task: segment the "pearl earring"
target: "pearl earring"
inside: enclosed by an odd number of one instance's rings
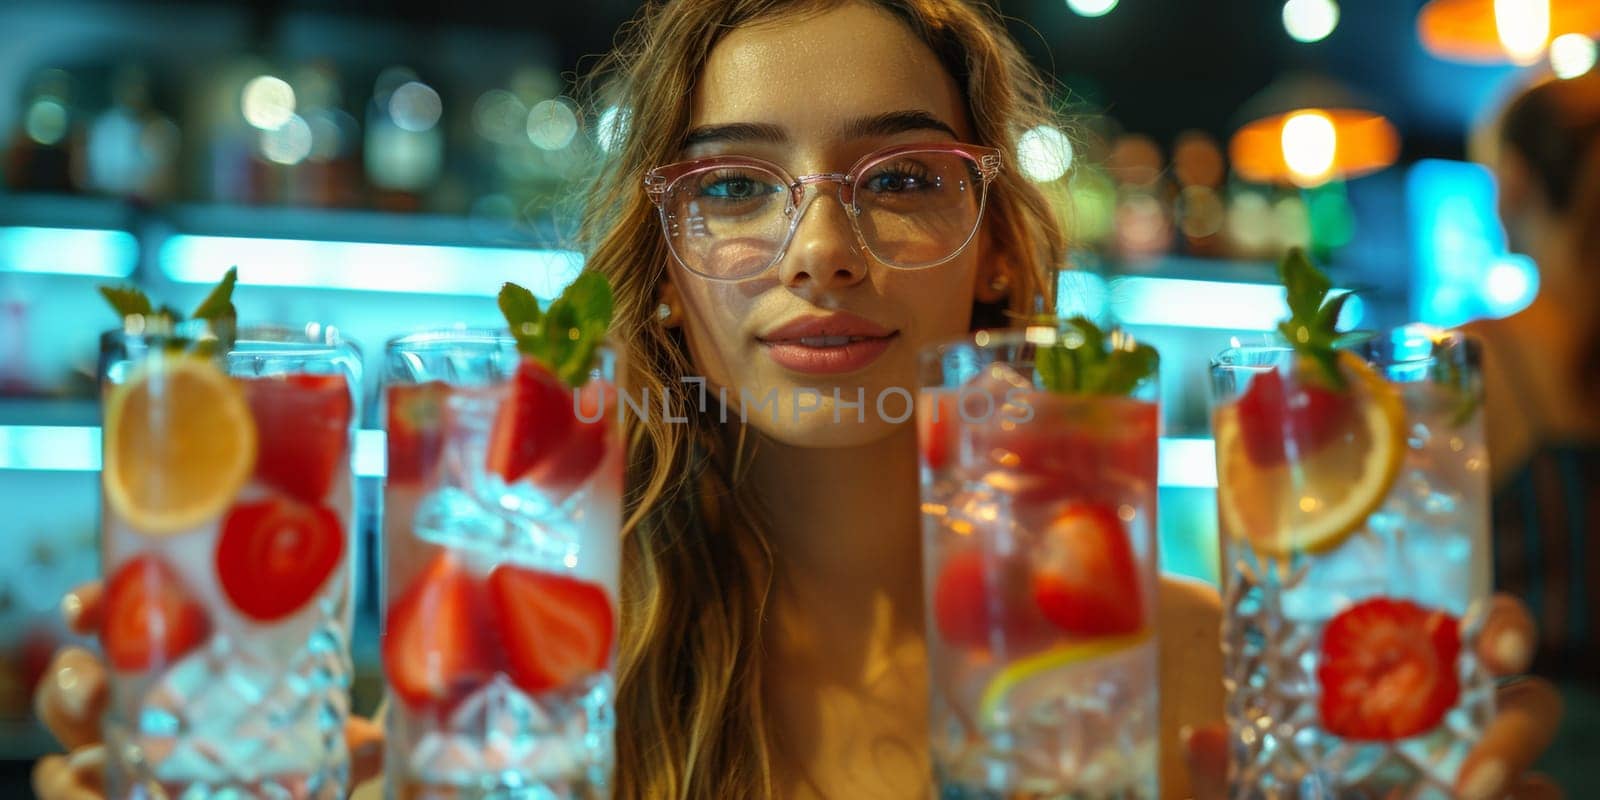
[[[671,319],[673,315],[673,310],[670,304],[663,302],[658,305],[656,313],[659,321],[665,322]]]

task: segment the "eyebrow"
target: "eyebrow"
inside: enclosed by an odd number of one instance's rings
[[[959,138],[951,126],[929,112],[916,110],[906,110],[885,113],[851,120],[840,131],[845,138],[863,138],[877,136],[888,136],[907,132],[929,130],[945,133],[952,138]],[[693,128],[686,136],[683,145],[685,149],[703,144],[724,142],[785,144],[790,141],[788,134],[781,126],[764,123],[730,123]]]

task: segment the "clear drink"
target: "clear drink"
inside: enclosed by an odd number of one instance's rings
[[[917,409],[921,450],[927,623],[933,691],[931,713],[933,760],[941,798],[1155,798],[1158,794],[1157,706],[1155,626],[1157,408],[1153,350],[1149,374],[1121,392],[1062,391],[1039,353],[1069,354],[1088,363],[1132,342],[1120,333],[1088,344],[1070,328],[1033,328],[1022,332],[980,334],[978,339],[932,349],[925,357],[923,388]]]
[[[392,701],[388,719],[388,796],[472,798],[608,797],[613,766],[614,685],[623,454],[614,389],[616,358],[602,346],[583,385],[570,388],[520,353],[504,331],[423,332],[389,342],[383,398],[389,445],[384,518],[382,658]]]
[[[343,798],[349,771],[344,734],[350,679],[352,475],[349,456],[357,415],[360,357],[351,343],[275,329],[244,329],[235,341],[197,320],[181,324],[170,334],[110,333],[102,339],[104,438],[103,566],[106,604],[101,636],[111,674],[109,706],[105,720],[109,797]]]
[[[1368,340],[1338,355],[1345,388],[1329,387],[1325,372],[1283,347],[1234,348],[1220,354],[1213,363],[1225,612],[1224,643],[1232,749],[1231,792],[1234,798],[1450,797],[1461,763],[1492,712],[1492,680],[1473,654],[1489,584],[1488,489],[1476,345],[1458,334],[1408,325]]]

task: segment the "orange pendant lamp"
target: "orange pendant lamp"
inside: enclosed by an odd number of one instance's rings
[[[1241,178],[1255,183],[1292,185],[1308,188],[1379,171],[1397,162],[1401,138],[1392,123],[1363,98],[1338,83],[1317,76],[1293,75],[1274,83],[1244,105],[1239,114],[1245,121],[1230,139],[1231,165]]]
[[[1419,13],[1417,24],[1419,38],[1427,51],[1440,58],[1467,63],[1528,65],[1537,61],[1555,38],[1567,34],[1600,35],[1600,0],[1430,0]]]

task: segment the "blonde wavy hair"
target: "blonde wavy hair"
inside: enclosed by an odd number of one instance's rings
[[[758,21],[817,12],[850,0],[672,0],[649,2],[619,34],[619,46],[596,67],[578,93],[587,104],[620,108],[618,133],[588,195],[579,233],[589,269],[605,274],[616,292],[613,338],[624,360],[627,391],[675,398],[674,416],[688,416],[689,424],[666,424],[663,415],[625,415],[629,455],[625,511],[617,708],[618,798],[751,798],[771,795],[772,772],[762,691],[761,661],[763,626],[772,570],[759,501],[740,488],[744,435],[717,421],[717,409],[698,414],[683,391],[667,391],[694,373],[681,332],[660,325],[654,314],[671,255],[641,181],[646,170],[677,159],[691,120],[689,98],[709,53],[728,31]],[[859,0],[891,12],[933,50],[961,88],[978,143],[1003,150],[1005,163],[986,210],[990,244],[1008,267],[1009,299],[993,305],[975,301],[973,327],[1003,327],[1012,317],[1052,312],[1056,269],[1066,255],[1058,210],[1019,171],[1015,144],[1024,130],[1052,121],[1049,87],[1009,36],[994,9],[965,0]]]

